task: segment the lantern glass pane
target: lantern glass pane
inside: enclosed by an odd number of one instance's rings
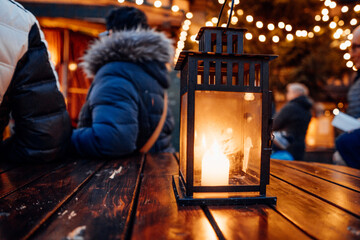
[[[262,93],[238,92],[204,91],[195,91],[195,114],[194,122],[195,126],[194,141],[194,186],[207,186],[256,185],[260,184],[261,143],[262,117]]]
[[[186,169],[187,149],[187,116],[188,100],[187,102],[188,97],[188,93],[186,93],[182,95],[181,100],[181,109],[180,118],[181,116],[180,125],[180,170],[183,176],[185,181],[186,181]]]

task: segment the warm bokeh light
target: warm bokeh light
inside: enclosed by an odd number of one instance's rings
[[[189,34],[185,31],[183,31],[179,34],[182,36],[186,36],[185,37]]]
[[[277,43],[281,40],[280,39],[277,35],[275,35],[272,37],[272,41],[276,43]]]
[[[314,32],[320,32],[321,29],[320,26],[314,26]]]
[[[292,26],[289,24],[288,23],[285,27],[286,31],[291,31],[292,30]]]
[[[178,6],[177,5],[173,5],[171,9],[172,9],[173,12],[178,12],[180,10]]]
[[[329,20],[330,19],[328,15],[324,15],[322,18],[323,21],[325,22]]]
[[[334,110],[333,108],[333,113],[334,115],[338,115],[340,111],[338,110],[340,109],[335,108]]]
[[[187,19],[187,20],[184,21],[184,24],[190,26],[191,25],[191,21]]]
[[[359,4],[355,6],[354,9],[355,12],[360,12],[360,5]]]
[[[353,38],[353,34],[349,34],[347,37],[348,40],[352,40]]]
[[[336,2],[331,2],[329,7],[333,9],[334,8],[337,6]]]
[[[234,16],[231,18],[231,23],[234,24],[236,24],[238,21],[238,17]]]
[[[223,4],[225,1],[226,0],[218,0],[219,4]]]
[[[325,8],[321,11],[322,15],[328,15],[329,14],[329,10],[326,8]]]
[[[344,6],[341,8],[341,12],[345,13],[348,12],[349,8],[346,6]]]
[[[265,42],[266,40],[266,39],[265,35],[259,35],[259,41],[261,42]]]
[[[314,37],[314,33],[313,32],[309,32],[308,35],[309,38],[313,38]]]
[[[242,9],[238,9],[240,10],[237,10],[237,14],[240,16],[241,16],[245,13],[244,12]]]
[[[286,38],[288,41],[292,41],[294,38],[295,37],[291,34],[287,34],[286,37]]]
[[[275,28],[274,24],[271,23],[267,25],[267,28],[271,31],[275,29]]]
[[[283,22],[279,22],[278,25],[279,28],[281,29],[285,28],[285,23]]]
[[[256,23],[256,27],[261,28],[263,27],[263,23],[261,21],[257,21]]]
[[[124,3],[126,1],[124,0],[118,0],[119,3]]]
[[[190,25],[185,25],[185,23],[182,27],[183,30],[188,31],[190,27],[188,26]],[[212,25],[211,24],[211,26],[212,26]]]
[[[333,29],[337,26],[336,22],[332,21],[333,22],[330,22],[329,26],[332,30]]]
[[[191,41],[195,42],[196,40],[196,36],[198,35],[193,35],[190,37]]]
[[[253,38],[252,34],[248,32],[248,33],[245,34],[245,37],[247,40],[251,40]]]
[[[352,56],[348,53],[345,53],[343,56],[344,60],[349,60],[351,57]]]
[[[347,48],[347,47],[345,43],[341,43],[339,48],[342,50],[346,50]]]
[[[154,2],[154,6],[158,8],[162,6],[162,2],[158,0]]]
[[[343,20],[339,20],[338,24],[339,26],[343,26],[344,25],[344,21]]]
[[[301,30],[297,30],[295,33],[295,34],[297,37],[301,37],[302,35]]]
[[[351,18],[350,24],[352,25],[356,25],[358,21],[356,20],[358,19],[353,18],[352,20]]]
[[[142,0],[136,0],[136,4],[138,5],[142,5],[144,1]]]
[[[354,65],[352,61],[347,61],[346,65],[348,68],[352,68]]]
[[[340,32],[335,32],[333,35],[334,39],[339,39],[341,36],[342,35],[338,33]]]
[[[208,21],[204,24],[207,26],[213,26],[213,23],[210,21]]]
[[[68,69],[71,71],[75,71],[77,68],[77,64],[75,63],[71,63],[68,65]]]
[[[316,15],[315,18],[316,21],[320,21],[321,20],[321,16],[320,15]]]
[[[251,22],[253,22],[253,17],[251,15],[247,15],[249,16],[246,16],[246,21]]]
[[[186,14],[186,18],[191,19],[193,16],[194,15],[190,12],[189,12],[187,13]]]
[[[216,17],[214,17],[210,20],[215,24],[219,23],[218,22],[218,18]]]

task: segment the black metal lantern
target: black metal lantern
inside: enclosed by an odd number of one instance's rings
[[[187,205],[208,204],[246,204],[259,203],[276,204],[276,197],[266,197],[266,186],[269,182],[271,143],[271,94],[269,90],[269,61],[277,57],[273,55],[243,54],[243,37],[246,29],[242,29],[211,27],[202,27],[199,32],[197,38],[199,42],[199,52],[183,51],[180,55],[175,69],[181,71],[180,163],[179,176],[173,176],[173,184],[176,197],[179,204]]]

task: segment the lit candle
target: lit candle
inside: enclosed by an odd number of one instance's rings
[[[206,151],[202,159],[202,163],[201,186],[220,186],[229,184],[229,166],[230,164],[228,159],[225,154],[221,151],[220,147],[215,140],[211,148]]]

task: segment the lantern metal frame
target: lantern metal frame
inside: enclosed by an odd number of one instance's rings
[[[187,115],[186,144],[186,178],[181,171],[181,155],[180,160],[179,176],[173,176],[173,186],[175,195],[178,203],[182,205],[216,204],[216,205],[243,204],[263,203],[268,204],[276,204],[276,197],[270,197],[266,196],[266,187],[269,183],[270,167],[270,156],[272,148],[271,133],[272,120],[271,117],[271,93],[269,90],[269,62],[278,56],[273,55],[253,54],[243,54],[243,37],[246,29],[242,29],[213,27],[202,27],[197,37],[199,41],[199,52],[189,51],[182,51],[174,70],[181,70],[181,85],[180,94],[181,98],[187,92]],[[262,113],[261,138],[260,185],[194,186],[194,142],[195,122],[194,118],[195,112],[195,92],[198,90],[230,92],[262,93]],[[253,197],[223,197],[198,198],[194,197],[194,193],[215,193],[217,192],[236,193],[259,192],[259,196]],[[213,82],[209,83],[210,69],[210,64],[215,65],[215,77],[213,73]],[[257,70],[260,74],[256,82],[256,77],[255,64],[258,68]],[[244,72],[248,73],[248,78],[244,83]],[[237,72],[232,69],[235,63],[238,67]],[[227,69],[222,72],[223,66],[226,62]],[[248,69],[244,69],[244,63],[248,63]],[[238,81],[234,85],[233,78],[234,76]],[[226,82],[222,81],[222,76],[226,76]],[[198,74],[201,78],[201,81],[198,80]]]

